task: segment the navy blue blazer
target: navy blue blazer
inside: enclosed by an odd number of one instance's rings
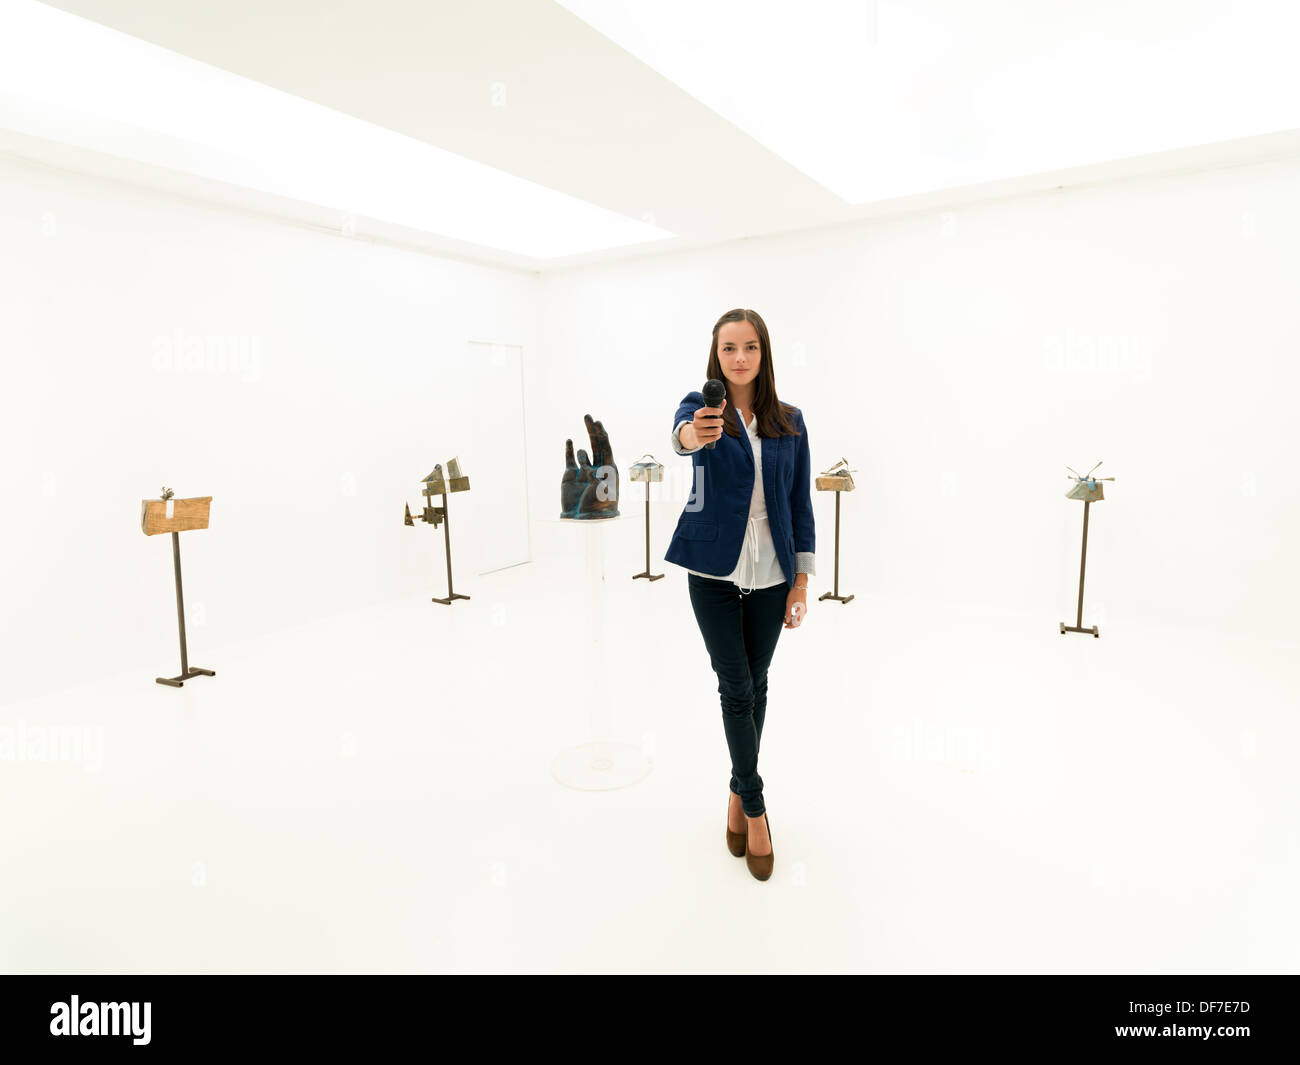
[[[692,490],[671,539],[664,560],[695,571],[727,577],[736,568],[743,545],[754,486],[755,466],[749,435],[729,405],[723,415],[742,429],[738,438],[723,433],[712,450],[702,447],[689,453],[693,464]],[[815,527],[811,500],[810,450],[801,410],[795,407],[793,419],[800,435],[761,439],[763,490],[769,525],[781,570],[792,586],[796,572],[815,574]],[[705,405],[702,393],[694,390],[685,396],[673,418],[674,450],[679,453],[675,427]]]

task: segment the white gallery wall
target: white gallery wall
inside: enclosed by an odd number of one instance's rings
[[[779,394],[806,412],[814,474],[845,456],[856,469],[857,492],[843,496],[841,592],[1044,615],[1073,624],[1083,504],[1066,500],[1065,464],[1118,478],[1091,512],[1085,621],[1116,632],[1125,627],[1194,626],[1269,640],[1295,639],[1300,497],[1290,446],[1300,385],[1300,159],[1290,159],[1072,189],[857,225],[733,243],[705,250],[543,276],[540,303],[544,356],[529,383],[530,407],[549,438],[546,471],[558,480],[559,450],[589,404],[609,429],[620,468],[648,449],[668,466],[669,482],[657,495],[654,558],[660,561],[688,490],[689,461],[668,450],[671,418],[682,395],[702,385],[712,323],[733,306],[758,309],[773,335]],[[817,567],[809,602],[816,609],[854,609],[812,602],[833,583],[834,495],[816,492]],[[631,527],[623,547],[634,559],[639,528]]]
[[[455,454],[471,477],[472,492],[450,497],[457,571],[465,577],[506,563],[476,524],[475,491],[492,500],[491,522],[510,529],[509,551],[527,542],[522,453],[499,454],[491,430],[470,406],[472,394],[519,373],[519,352],[498,348],[502,365],[476,366],[474,352],[515,344],[528,354],[535,344],[537,277],[378,245],[8,159],[0,159],[0,350],[3,354],[0,484],[4,507],[0,576],[7,606],[0,614],[0,700],[78,684],[106,671],[135,670],[146,677],[178,673],[170,538],[140,532],[139,503],[167,484],[180,496],[213,495],[211,529],[181,537],[192,665],[216,664],[220,650],[311,619],[402,596],[445,594],[442,530],[402,526],[403,502],[418,511],[420,479]]]
[[[1085,621],[1108,627],[1201,625],[1269,640],[1293,638],[1300,505],[1285,443],[1297,384],[1300,159],[1291,159],[1095,186],[536,276],[377,245],[13,160],[0,161],[0,350],[4,353],[3,456],[4,699],[82,682],[109,668],[172,674],[176,655],[168,538],[140,534],[138,504],[166,482],[181,495],[213,494],[213,528],[183,538],[192,661],[283,627],[383,600],[443,592],[441,532],[397,520],[432,464],[459,454],[475,490],[452,500],[458,591],[529,542],[534,563],[580,573],[582,545],[556,525],[565,438],[588,448],[582,415],[589,412],[609,429],[629,517],[604,539],[609,574],[641,569],[643,486],[628,482],[627,468],[648,450],[667,466],[667,482],[653,487],[652,571],[682,573],[661,559],[688,489],[689,461],[669,452],[668,428],[681,395],[702,385],[711,323],[735,305],[759,309],[773,333],[781,395],[806,411],[815,472],[847,456],[860,489],[843,499],[842,592],[1073,618],[1082,505],[1065,500],[1064,463],[1118,476],[1092,514]],[[816,493],[818,596],[832,583],[833,495]],[[510,426],[490,427],[497,410],[510,410]],[[508,390],[522,361],[522,396]],[[492,529],[510,533],[489,551]]]

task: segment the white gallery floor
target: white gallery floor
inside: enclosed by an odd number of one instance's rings
[[[448,607],[427,601],[446,589],[438,575],[416,595],[216,653],[191,631],[191,663],[218,671],[174,691],[152,680],[176,672],[174,645],[143,649],[142,668],[0,710],[11,740],[2,763],[0,968],[12,972],[535,972],[1268,973],[1300,970],[1300,846],[1295,821],[1298,680],[1295,646],[1221,638],[1204,631],[1103,625],[1101,639],[1057,632],[1058,616],[995,616],[939,605],[883,602],[862,592],[848,606],[814,601],[830,585],[828,552],[805,625],[782,634],[772,669],[762,763],[777,866],[763,884],[724,848],[728,763],[714,678],[689,606],[684,570],[659,561],[654,585],[611,574],[605,605],[609,690],[594,693],[580,570],[526,565],[456,583],[473,598]],[[586,793],[559,785],[549,768],[560,748],[587,740],[586,696],[607,698],[617,734],[653,755],[653,772],[627,789]],[[60,727],[92,739],[63,759],[42,745]]]

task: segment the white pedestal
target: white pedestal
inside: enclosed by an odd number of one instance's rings
[[[651,760],[636,745],[614,739],[609,702],[604,701],[616,690],[610,682],[607,653],[603,637],[605,621],[604,598],[605,574],[603,528],[628,519],[624,514],[614,518],[586,519],[536,519],[547,523],[572,527],[583,538],[588,610],[587,631],[583,650],[588,655],[590,690],[594,697],[588,700],[588,742],[565,748],[556,754],[551,765],[552,774],[559,783],[580,790],[609,790],[637,783],[651,773]]]

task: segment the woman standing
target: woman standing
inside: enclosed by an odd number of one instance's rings
[[[731,854],[745,857],[751,874],[764,881],[772,874],[774,855],[757,761],[766,708],[768,668],[782,627],[798,628],[807,610],[807,581],[814,572],[815,533],[810,491],[810,453],[801,410],[778,400],[768,329],[754,310],[736,309],[724,314],[714,326],[706,377],[724,382],[726,394],[719,407],[707,407],[701,392],[688,393],[675,414],[671,445],[678,454],[692,455],[694,488],[671,539],[664,560],[687,568],[691,603],[718,682],[731,770],[726,839]]]

